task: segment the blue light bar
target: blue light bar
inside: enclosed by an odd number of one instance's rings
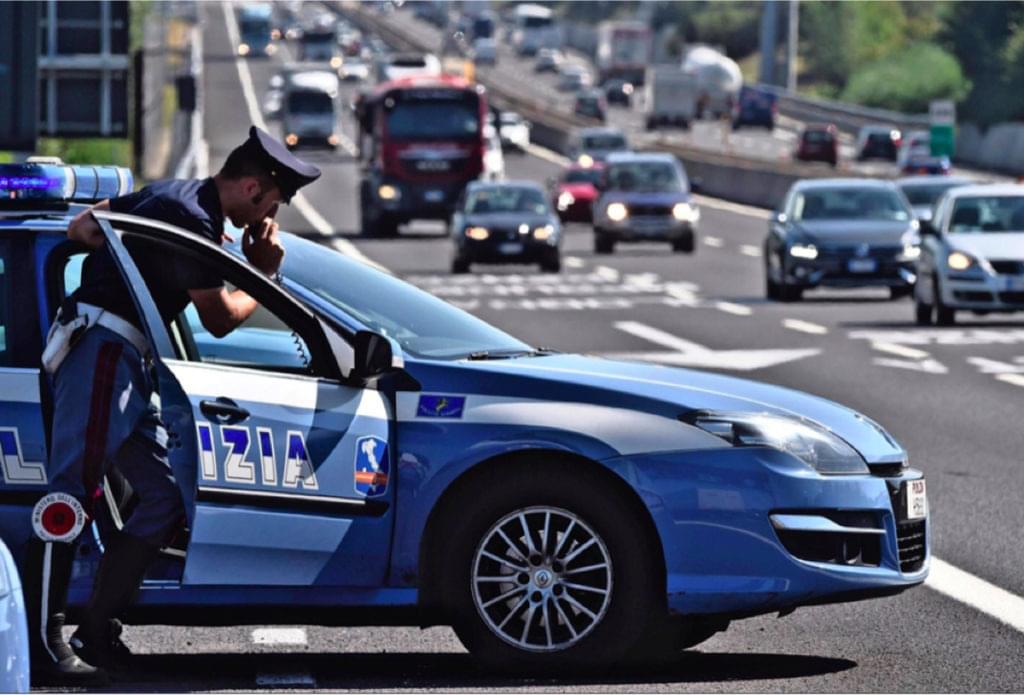
[[[22,164],[0,164],[0,206],[7,200],[28,200],[76,202],[97,202],[129,193],[133,190],[133,175],[128,168],[109,165],[96,166],[41,163],[30,162]]]

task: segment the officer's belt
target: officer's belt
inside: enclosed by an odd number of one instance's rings
[[[100,307],[85,303],[77,302],[77,312],[79,317],[85,316],[87,320],[87,326],[101,326],[119,335],[133,345],[142,357],[150,353],[148,340],[145,335],[130,322]]]

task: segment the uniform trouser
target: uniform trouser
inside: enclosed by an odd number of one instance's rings
[[[138,499],[138,504],[125,524],[123,531],[159,548],[164,544],[184,514],[183,504],[167,458],[167,433],[161,422],[158,406],[154,404],[154,388],[151,372],[145,360],[131,343],[113,331],[99,326],[87,329],[53,376],[54,412],[51,445],[49,454],[50,492],[66,492],[79,499],[91,517],[105,473],[115,465],[128,481]]]

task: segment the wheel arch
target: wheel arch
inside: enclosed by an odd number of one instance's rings
[[[457,502],[460,496],[471,494],[475,489],[504,476],[516,475],[513,466],[545,465],[565,467],[576,466],[599,482],[625,502],[626,509],[642,524],[656,563],[660,600],[666,601],[667,572],[664,547],[653,517],[637,492],[616,472],[597,461],[571,452],[547,449],[533,449],[504,453],[482,461],[465,470],[446,487],[437,499],[426,521],[418,558],[419,603],[423,625],[443,623],[449,615],[441,581],[444,570],[444,554],[445,528],[458,517],[459,509]]]

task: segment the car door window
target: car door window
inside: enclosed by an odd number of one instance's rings
[[[216,338],[204,328],[194,304],[190,304],[182,314],[178,328],[186,327],[195,347],[195,352],[189,356],[190,360],[202,362],[276,371],[285,371],[299,373],[310,373],[311,367],[310,352],[305,340],[278,316],[261,306],[244,322],[227,336]]]

